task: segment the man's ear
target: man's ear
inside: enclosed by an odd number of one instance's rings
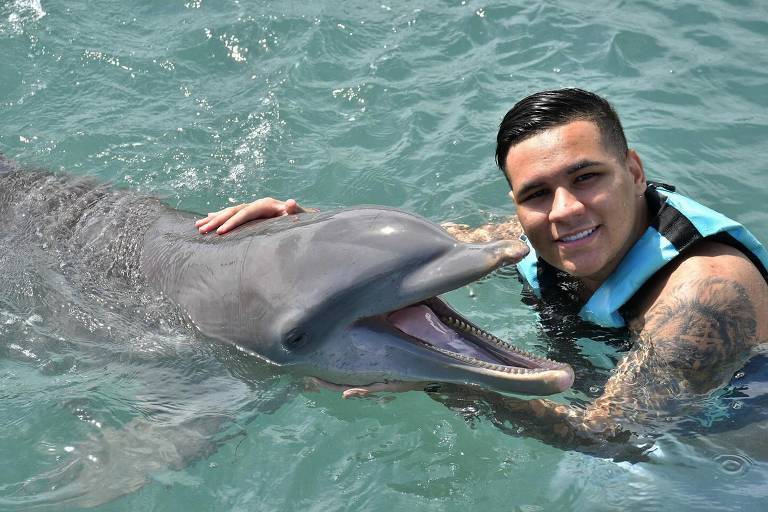
[[[637,152],[633,149],[629,149],[627,155],[627,168],[632,175],[638,196],[644,194],[647,187],[643,164]]]

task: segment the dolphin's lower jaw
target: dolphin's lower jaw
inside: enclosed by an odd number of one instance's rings
[[[356,368],[355,358],[348,352],[346,375],[323,375],[322,379],[334,384],[351,387],[390,383],[421,383],[425,388],[434,384],[447,383],[477,385],[498,391],[534,395],[547,395],[567,390],[573,384],[574,374],[570,366],[528,353],[510,345],[467,320],[437,297],[386,314],[359,320],[347,329],[359,331],[354,336],[364,359],[368,356],[377,362],[376,368],[361,368],[373,360],[357,360],[360,366]],[[387,377],[378,379],[377,372]]]
[[[550,394],[565,391],[572,385],[574,377],[573,371],[569,365],[531,354],[513,346],[475,325],[438,298],[432,298],[416,306],[427,315],[411,314],[412,308],[397,311],[399,321],[394,319],[394,314],[389,315],[390,322],[409,338],[430,350],[436,351],[453,358],[457,361],[456,366],[462,366],[466,372],[483,377],[485,382],[500,390],[533,394]],[[444,343],[448,338],[451,342],[447,349]],[[418,330],[416,322],[421,323],[422,328]],[[424,318],[427,322],[420,322]]]

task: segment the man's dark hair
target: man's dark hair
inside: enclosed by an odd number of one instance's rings
[[[496,162],[506,177],[505,161],[510,148],[523,141],[546,130],[578,120],[592,121],[596,124],[601,134],[601,141],[605,148],[612,151],[620,159],[626,158],[628,149],[626,138],[619,117],[608,101],[593,93],[577,88],[568,88],[556,90],[537,92],[516,103],[506,114],[500,124],[497,136]]]

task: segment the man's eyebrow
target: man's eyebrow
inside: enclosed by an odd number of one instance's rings
[[[574,163],[561,169],[558,174],[561,173],[568,175],[572,174],[586,168],[603,164],[599,161],[585,160],[581,160]],[[544,185],[544,182],[540,181],[534,181],[523,186],[515,193],[519,197],[524,197],[527,193]]]

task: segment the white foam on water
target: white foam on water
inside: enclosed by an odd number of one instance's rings
[[[25,24],[31,22],[37,21],[46,15],[46,12],[43,8],[40,0],[15,0],[7,17],[8,27],[12,32],[21,33]],[[0,32],[2,32],[2,25],[0,25]]]
[[[16,5],[26,5],[30,9],[34,11],[36,15],[35,20],[39,19],[46,15],[46,13],[43,8],[41,4],[40,0],[16,0]]]

